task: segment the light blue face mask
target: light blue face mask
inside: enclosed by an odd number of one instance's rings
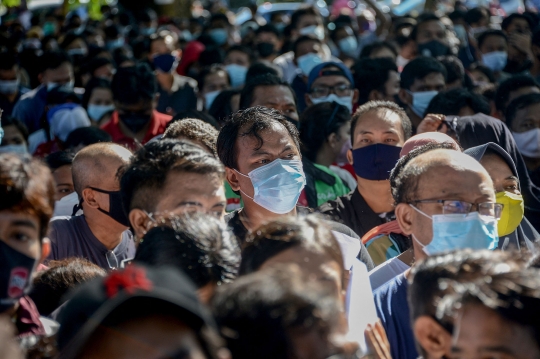
[[[438,93],[438,91],[434,91],[412,92],[408,91],[408,93],[412,95],[413,99],[411,108],[415,114],[421,118],[423,118],[425,112],[431,101]]]
[[[227,41],[227,30],[222,28],[215,28],[217,29],[212,29],[208,31],[208,34],[213,41],[219,46],[224,45]]]
[[[97,122],[97,121],[101,120],[106,113],[111,112],[115,109],[114,105],[101,105],[89,104],[87,110],[88,115],[90,119]]]
[[[321,58],[318,54],[313,53],[309,53],[299,57],[297,60],[298,66],[301,70],[302,72],[305,76],[309,76],[310,73],[312,69],[323,62]]]
[[[0,154],[3,153],[12,153],[22,155],[28,154],[28,150],[25,144],[12,144],[10,145],[0,146]]]
[[[245,175],[236,170],[235,171],[242,176],[250,178],[254,189],[254,196],[251,197],[241,190],[240,191],[247,197],[251,199],[257,204],[271,212],[278,214],[284,214],[288,213],[294,209],[306,182],[301,160],[287,160],[277,159],[270,163],[254,170]]]
[[[338,41],[338,46],[341,51],[348,56],[354,57],[357,55],[358,43],[357,39],[353,36],[349,36],[347,37],[342,39]]]
[[[335,94],[331,94],[325,97],[315,98],[310,98],[313,104],[317,104],[327,102],[335,102],[339,104],[340,105],[347,107],[352,114],[352,100],[353,94],[349,95],[351,96],[339,97]]]
[[[423,245],[413,234],[412,237],[422,248],[427,255],[433,255],[444,252],[449,251],[468,248],[478,250],[483,249],[496,250],[499,240],[497,226],[497,220],[493,217],[485,216],[481,215],[477,212],[472,212],[466,215],[459,214],[443,215],[436,215],[430,216],[415,207],[411,205],[411,207],[421,214],[432,220],[433,237],[431,242],[427,245]]]
[[[47,85],[47,90],[50,91],[56,88],[60,88],[58,89],[65,92],[70,92],[74,90],[74,80],[71,80],[70,82],[60,85],[60,84],[53,82],[48,82]]]
[[[508,56],[507,52],[503,51],[496,51],[488,53],[482,55],[482,60],[483,64],[491,70],[495,72],[502,71],[505,67],[507,63]]]
[[[219,91],[215,91],[207,93],[204,95],[205,101],[205,107],[208,111],[209,110],[214,101],[221,91],[217,90]]]
[[[231,86],[234,88],[244,85],[248,69],[247,67],[235,64],[230,64],[225,66],[226,69],[229,75],[231,82]]]

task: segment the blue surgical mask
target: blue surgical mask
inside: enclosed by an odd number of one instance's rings
[[[239,87],[244,85],[246,78],[246,76],[248,69],[247,67],[235,64],[230,64],[225,66],[230,78],[231,84],[233,88]]]
[[[114,40],[107,41],[107,43],[106,45],[108,50],[112,50],[123,47],[125,45],[125,41],[123,37],[120,37]]]
[[[24,144],[14,144],[10,145],[0,146],[0,154],[3,153],[13,153],[17,154],[22,155],[28,154],[28,149],[26,145]]]
[[[102,119],[103,117],[106,113],[114,111],[115,108],[114,105],[101,105],[89,104],[87,110],[88,115],[90,119],[96,122]]]
[[[481,215],[477,212],[472,212],[465,215],[461,214],[439,215],[430,216],[425,213],[414,206],[410,206],[416,211],[432,220],[433,237],[431,242],[427,245],[423,245],[413,234],[412,237],[422,248],[427,255],[433,255],[448,251],[463,249],[468,248],[477,250],[484,249],[495,250],[498,246],[499,236],[498,238],[497,220],[493,217],[485,216]]]
[[[345,54],[349,56],[354,57],[357,55],[358,43],[357,39],[353,36],[349,36],[340,40],[339,39],[338,45],[339,49]]]
[[[482,63],[491,70],[495,72],[502,71],[505,67],[507,63],[508,56],[507,52],[503,51],[493,51],[495,52],[490,52],[482,55]]]
[[[434,97],[438,94],[438,91],[433,91],[413,92],[407,91],[412,95],[413,99],[411,108],[415,114],[421,118],[423,118],[426,110],[428,108],[429,104]]]
[[[340,105],[347,107],[352,114],[352,94],[349,96],[339,97],[335,94],[331,94],[325,97],[315,98],[310,97],[311,100],[313,104],[317,104],[327,102],[335,102],[339,104]]]
[[[254,196],[250,197],[244,191],[240,190],[245,196],[251,199],[257,204],[271,212],[278,214],[284,214],[288,213],[294,209],[297,203],[301,193],[306,183],[305,175],[303,171],[302,162],[298,160],[287,160],[277,159],[270,163],[254,170],[245,175],[235,170],[239,174],[250,179],[253,185],[254,191]]]
[[[313,53],[309,53],[299,57],[297,60],[298,66],[301,70],[302,72],[305,76],[309,76],[310,73],[312,69],[323,62],[322,58],[317,54]]]
[[[324,40],[325,36],[324,27],[321,25],[312,25],[302,28],[300,31],[300,35],[315,35],[320,41]]]
[[[390,178],[390,171],[394,168],[400,157],[401,147],[379,143],[355,149],[352,150],[353,160],[353,167],[357,176],[364,179],[376,181],[387,180]]]
[[[0,93],[8,95],[14,94],[18,91],[20,82],[19,79],[15,79],[17,80],[5,81],[0,81]]]
[[[212,29],[208,31],[208,34],[213,41],[219,46],[224,45],[227,41],[228,36],[227,31],[226,29],[220,28],[215,28],[217,29]]]
[[[50,91],[56,88],[58,88],[63,91],[68,92],[70,92],[74,90],[74,82],[72,79],[70,82],[60,85],[60,84],[53,82],[48,82],[47,85],[47,90]]]
[[[219,91],[215,91],[207,93],[204,95],[205,101],[205,107],[208,111],[209,110],[214,101],[221,91],[217,90]]]

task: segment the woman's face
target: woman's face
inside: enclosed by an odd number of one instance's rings
[[[19,131],[15,125],[10,125],[3,127],[4,131],[4,136],[2,140],[2,146],[11,145],[18,145],[23,144],[27,147],[27,144],[22,133]]]
[[[519,183],[518,178],[514,175],[506,162],[499,156],[495,154],[489,154],[484,156],[483,156],[480,162],[487,171],[492,179],[495,187],[495,192],[501,192],[506,191],[520,196]]]
[[[528,131],[535,129],[540,128],[540,103],[536,103],[528,106],[524,108],[517,111],[514,119],[511,126],[511,130],[514,132],[520,133]]]
[[[89,99],[89,104],[98,105],[112,105],[113,103],[113,98],[111,90],[106,88],[95,88],[92,92],[92,93]]]

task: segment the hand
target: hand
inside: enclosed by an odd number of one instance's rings
[[[447,125],[443,122],[445,119],[445,115],[439,114],[428,114],[420,123],[417,129],[417,134],[428,132],[440,132],[447,133]]]
[[[527,54],[531,51],[531,36],[526,34],[515,33],[511,33],[508,37],[508,44],[516,48],[520,51]]]
[[[376,359],[392,359],[390,348],[390,344],[384,329],[379,319],[374,325],[369,324],[367,329],[365,330],[366,342],[371,353],[366,357]]]

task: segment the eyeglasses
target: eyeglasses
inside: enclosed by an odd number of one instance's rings
[[[341,97],[350,96],[352,92],[351,86],[346,84],[342,84],[335,86],[321,86],[313,87],[310,92],[312,97],[315,98],[325,97],[329,95],[332,91],[336,96]]]
[[[110,250],[106,252],[106,256],[107,262],[109,266],[112,270],[115,270],[119,268],[119,265],[118,260],[114,252]]]
[[[472,203],[463,201],[451,200],[419,200],[410,202],[410,204],[425,203],[439,203],[443,204],[443,215],[453,215],[460,214],[464,216],[471,212],[474,207],[480,215],[489,216],[498,219],[501,217],[502,210],[504,206],[503,204],[491,202],[477,203]]]

